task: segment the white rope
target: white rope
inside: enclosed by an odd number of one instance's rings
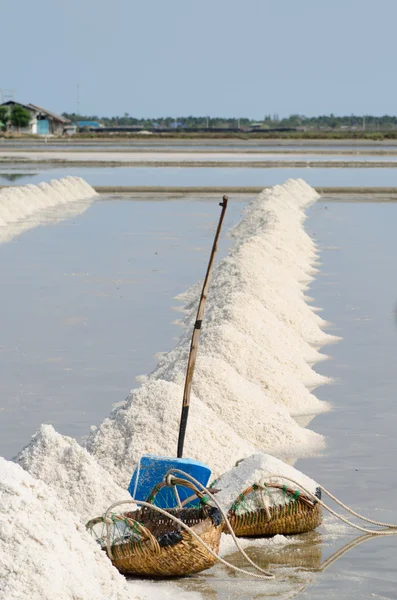
[[[181,470],[177,469],[170,469],[165,477],[167,477],[172,473],[178,473],[192,482],[208,496],[220,511],[225,522],[228,528],[234,542],[238,550],[247,561],[257,570],[264,574],[265,574],[265,578],[274,578],[274,575],[260,568],[246,553],[241,546],[235,534],[228,518],[224,510],[212,493],[204,486],[200,482],[190,475]]]
[[[171,474],[179,474],[196,485],[199,490],[205,493],[219,510],[238,550],[245,559],[261,574],[251,573],[232,564],[221,557],[208,546],[195,531],[174,515],[165,510],[147,502],[135,500],[117,502],[111,505],[107,510],[104,517],[106,528],[106,545],[109,558],[113,558],[111,547],[110,525],[114,522],[109,517],[109,513],[117,506],[124,504],[134,504],[155,510],[172,520],[188,532],[217,560],[226,566],[242,574],[262,579],[273,579],[275,575],[262,569],[248,556],[239,543],[225,512],[213,494],[195,478],[179,469],[171,469],[164,478],[167,483],[172,486],[172,479]],[[311,498],[334,516],[351,527],[371,536],[385,536],[397,534],[397,525],[384,523],[367,518],[350,508],[339,500],[321,485],[317,486],[338,505],[354,516],[364,521],[390,530],[381,530],[367,529],[353,523],[332,509],[320,499],[311,491],[294,479],[283,475],[272,474],[267,478],[270,480],[275,478],[290,482],[296,485]],[[258,486],[262,500],[266,484],[261,482]],[[265,507],[266,513],[270,512]]]
[[[225,560],[212,550],[210,546],[204,542],[198,534],[181,520],[167,511],[147,502],[135,500],[126,500],[112,504],[107,510],[104,517],[104,520],[107,525],[112,522],[108,515],[115,507],[124,504],[138,504],[147,508],[153,509],[171,519],[187,531],[216,559],[226,566],[245,575],[251,576],[261,579],[273,579],[274,575],[265,571],[262,569],[247,557],[250,563],[255,566],[255,568],[263,573],[263,575],[249,572],[243,569],[239,568]],[[111,549],[110,533],[107,527],[107,549],[109,558],[112,559],[113,555]],[[246,555],[241,548],[241,552],[246,558]],[[178,472],[188,475],[181,471]],[[229,527],[231,526],[227,520]]]
[[[365,521],[369,522],[373,524],[385,527],[393,531],[367,529],[355,524],[336,512],[327,505],[312,492],[306,488],[299,482],[294,479],[282,475],[272,474],[268,479],[276,478],[291,482],[299,487],[334,516],[353,528],[368,534],[380,536],[391,535],[397,534],[397,525],[384,524],[373,520],[368,519],[357,513],[345,505],[329,493],[321,486],[317,486],[328,495],[339,505],[344,508],[350,513]]]
[[[327,490],[323,486],[319,485],[320,489],[334,501],[348,512],[360,519],[367,522],[381,527],[385,527],[391,529],[397,528],[397,525],[389,524],[373,520],[365,517],[347,506],[340,501]]]

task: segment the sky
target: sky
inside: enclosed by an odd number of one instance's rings
[[[81,114],[107,116],[128,114],[138,117],[203,115],[263,119],[264,115],[276,113],[283,117],[296,113],[311,116],[322,114],[397,114],[396,44],[397,0],[160,0],[13,0],[0,0],[0,65],[0,89],[15,90],[17,101],[40,105],[56,112],[76,112],[79,108]]]

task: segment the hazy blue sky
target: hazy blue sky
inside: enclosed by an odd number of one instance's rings
[[[0,88],[16,89],[18,100],[38,104],[59,112],[77,110],[77,87],[79,83],[81,112],[102,115],[130,113],[135,116],[192,115],[248,116],[260,119],[267,113],[279,113],[282,117],[294,112],[308,115],[323,114],[397,114],[396,44],[397,0],[234,0],[34,0],[0,0],[0,49],[1,53]]]

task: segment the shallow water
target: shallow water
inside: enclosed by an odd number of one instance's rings
[[[183,186],[268,186],[277,184],[291,178],[303,178],[312,186],[360,187],[364,186],[375,187],[397,187],[397,168],[322,168],[318,167],[294,168],[287,167],[273,168],[230,168],[218,167],[214,168],[186,167],[81,167],[72,166],[52,168],[41,165],[25,165],[16,163],[12,165],[0,165],[0,185],[21,185],[61,178],[70,175],[82,177],[93,186]],[[24,176],[15,179],[16,173]],[[10,182],[10,174],[15,176]]]
[[[0,318],[2,334],[0,344],[0,373],[2,394],[0,400],[0,455],[10,457],[20,450],[42,422],[50,422],[63,433],[80,437],[87,434],[90,426],[106,416],[112,404],[124,400],[138,375],[149,372],[156,364],[153,353],[170,349],[181,330],[171,322],[180,317],[168,307],[179,304],[172,298],[203,276],[219,211],[216,197],[210,200],[129,202],[121,200],[97,201],[80,217],[30,230],[8,244],[0,245],[0,271],[3,291],[0,297]],[[242,202],[234,202],[228,209],[226,229],[239,218]],[[225,252],[229,240],[223,238],[218,256]]]
[[[324,308],[324,315],[333,323],[332,332],[344,337],[341,342],[326,349],[332,360],[319,364],[317,370],[335,378],[335,384],[317,390],[317,395],[333,404],[334,412],[317,417],[310,426],[328,437],[328,446],[324,457],[298,462],[297,466],[331,489],[336,495],[365,514],[386,522],[397,523],[397,509],[394,496],[397,485],[396,453],[397,449],[397,412],[395,408],[397,344],[396,312],[397,304],[397,239],[395,233],[397,214],[397,204],[357,204],[346,202],[342,204],[319,204],[311,209],[307,227],[312,231],[323,249],[321,270],[309,293],[315,297],[315,304]],[[371,540],[353,551],[323,575],[304,597],[317,599],[326,589],[328,597],[367,598],[372,597],[397,598],[397,574],[395,568],[397,557],[397,537]]]
[[[4,290],[0,300],[1,327],[0,368],[2,391],[0,402],[0,454],[11,456],[21,449],[41,422],[51,422],[60,432],[79,437],[86,434],[89,426],[108,414],[111,404],[125,399],[135,375],[148,372],[155,364],[154,352],[169,349],[180,330],[172,321],[180,316],[168,308],[177,303],[171,299],[203,275],[218,213],[217,199],[144,201],[112,200],[102,198],[76,219],[33,229],[8,244],[0,245],[0,270]],[[333,403],[334,411],[315,418],[309,426],[329,437],[325,456],[297,462],[297,467],[325,485],[339,497],[363,513],[388,522],[397,522],[397,510],[394,499],[397,477],[395,466],[397,414],[394,405],[396,382],[397,330],[396,326],[397,272],[396,204],[333,202],[325,199],[310,209],[306,228],[317,239],[321,250],[321,269],[309,292],[342,341],[325,349],[331,360],[319,364],[317,370],[336,379],[336,384],[317,389],[316,395]],[[325,559],[353,538],[349,531],[327,520],[325,528],[280,547],[253,542],[250,551],[254,559],[277,573],[277,581],[264,583],[238,576],[219,566],[207,573],[176,582],[181,591],[200,591],[207,600],[250,598],[397,598],[397,537],[370,540],[353,549],[322,573],[317,571]],[[243,202],[231,198],[227,227],[238,218]],[[245,566],[230,548],[225,556],[241,567]],[[220,256],[227,250],[227,240],[223,240]]]

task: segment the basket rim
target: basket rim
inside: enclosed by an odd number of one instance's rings
[[[223,518],[221,512],[218,508],[208,504],[204,504],[197,508],[172,508],[167,511],[172,515],[176,516],[193,529],[208,520],[210,520],[216,528],[223,523]],[[145,526],[150,522],[156,521],[163,523],[169,521],[170,529],[179,531],[180,527],[173,520],[162,515],[156,511],[155,507],[151,509],[145,507],[132,511],[122,513],[122,517],[135,520]],[[191,517],[194,523],[190,525],[187,517]]]

